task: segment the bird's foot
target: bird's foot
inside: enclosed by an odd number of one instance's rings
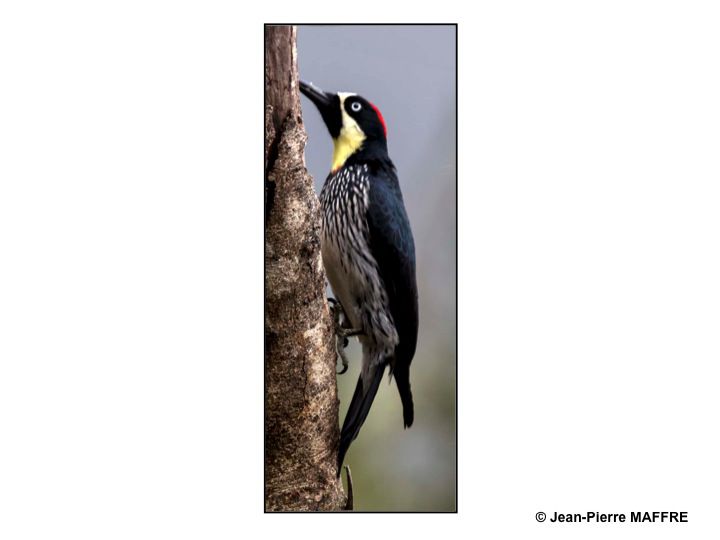
[[[341,304],[337,300],[332,298],[328,298],[328,302],[333,320],[334,327],[334,331],[336,338],[336,351],[341,360],[342,366],[342,370],[337,374],[344,374],[348,369],[349,361],[344,350],[348,345],[349,341],[348,337],[354,337],[363,334],[361,329],[346,328],[349,320],[343,309]]]
[[[336,351],[341,360],[342,364],[342,370],[335,372],[339,375],[346,373],[348,369],[349,365],[349,361],[343,347],[338,347],[339,339],[336,343]]]

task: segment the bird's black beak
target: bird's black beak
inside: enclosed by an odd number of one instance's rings
[[[300,80],[300,91],[316,106],[322,117],[332,137],[335,138],[339,136],[342,123],[340,107],[340,101],[338,95],[325,92],[311,84]]]
[[[320,111],[329,106],[331,102],[332,95],[324,92],[310,83],[300,81],[300,91],[313,102]]]

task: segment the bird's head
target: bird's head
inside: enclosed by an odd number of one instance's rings
[[[349,157],[362,149],[370,148],[387,152],[387,132],[385,122],[378,108],[364,98],[353,93],[332,93],[324,92],[313,85],[300,81],[300,91],[315,104],[321,115],[333,140],[334,146],[332,169],[334,171],[341,167]]]

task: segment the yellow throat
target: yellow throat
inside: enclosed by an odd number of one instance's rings
[[[353,153],[360,149],[366,137],[364,133],[354,119],[348,115],[344,108],[344,102],[347,97],[354,94],[344,93],[340,93],[340,105],[342,113],[342,126],[339,136],[333,139],[334,149],[332,163],[332,170],[333,172],[339,169]]]

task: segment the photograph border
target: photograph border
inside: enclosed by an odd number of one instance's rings
[[[337,513],[360,514],[457,514],[459,505],[458,499],[459,465],[459,431],[458,388],[459,377],[458,338],[458,255],[459,238],[458,219],[459,185],[458,179],[459,145],[458,139],[459,133],[458,123],[459,119],[459,52],[458,41],[459,23],[410,23],[395,22],[391,23],[264,23],[263,40],[268,27],[283,26],[447,26],[455,27],[455,62],[455,507],[454,511],[432,510],[359,510],[341,511],[319,510],[290,510],[268,511],[265,505],[265,491],[267,483],[266,472],[267,445],[265,429],[266,417],[267,366],[265,362],[267,353],[267,345],[263,334],[263,486],[262,505],[264,514],[333,514]],[[262,243],[263,265],[263,329],[266,315],[266,273],[265,250],[266,208],[263,200],[263,234]],[[267,60],[265,48],[263,45],[263,72],[262,79],[264,87],[265,68]],[[267,105],[263,92],[263,130],[265,125],[265,109]],[[263,170],[266,175],[264,157],[263,153]]]

